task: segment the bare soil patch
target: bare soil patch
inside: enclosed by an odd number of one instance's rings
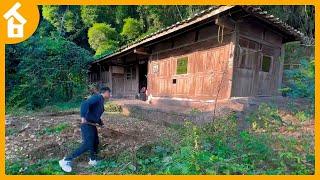
[[[81,142],[81,136],[79,126],[79,114],[70,114],[59,116],[50,114],[47,116],[43,115],[39,116],[27,116],[17,117],[7,116],[6,133],[6,159],[20,159],[18,157],[29,158],[33,161],[46,158],[61,158],[78,146]],[[100,144],[101,149],[100,154],[101,158],[113,156],[125,150],[134,149],[157,140],[161,137],[168,135],[168,131],[163,127],[157,124],[151,123],[134,118],[128,117],[118,114],[106,114],[104,117],[104,123],[106,124],[106,128],[99,128]],[[44,132],[49,129],[54,129],[61,124],[66,124],[65,128],[59,132],[52,131]],[[78,161],[87,161],[87,159],[83,157]]]

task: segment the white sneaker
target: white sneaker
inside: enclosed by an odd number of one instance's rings
[[[88,163],[90,166],[95,166],[99,163],[98,162],[97,160],[92,160],[90,159]]]
[[[63,159],[59,161],[59,164],[63,171],[68,172],[68,173],[72,171],[71,162],[71,161],[64,160],[66,159],[64,157]]]

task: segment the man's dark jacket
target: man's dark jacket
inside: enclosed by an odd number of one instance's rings
[[[104,99],[102,95],[100,94],[96,94],[94,95],[93,95],[82,103],[81,105],[80,112],[81,118],[85,118],[88,122],[95,123],[102,125],[101,116],[104,111]]]

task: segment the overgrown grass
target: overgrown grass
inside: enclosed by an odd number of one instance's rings
[[[242,131],[237,130],[237,119],[235,115],[230,115],[223,118],[217,119],[212,122],[201,127],[188,122],[184,126],[179,128],[178,132],[181,136],[181,141],[177,143],[170,140],[164,140],[160,142],[142,147],[135,151],[127,151],[112,159],[105,160],[97,167],[92,169],[93,173],[124,174],[314,174],[314,152],[312,147],[313,137],[308,135],[301,139],[294,138],[272,133],[270,130],[266,130],[257,132],[255,128]],[[274,108],[263,104],[261,108],[250,117],[252,118],[263,119],[266,115],[266,111],[271,111],[270,115],[276,122],[278,117],[277,113]],[[261,128],[274,128],[274,126],[261,126]],[[299,149],[302,144],[304,149]]]

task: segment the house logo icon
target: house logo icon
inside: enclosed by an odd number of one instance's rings
[[[24,34],[24,25],[25,25],[27,21],[17,10],[21,7],[21,3],[17,2],[18,3],[15,3],[13,7],[6,12],[3,17],[7,20],[7,36],[10,38],[23,38]]]

